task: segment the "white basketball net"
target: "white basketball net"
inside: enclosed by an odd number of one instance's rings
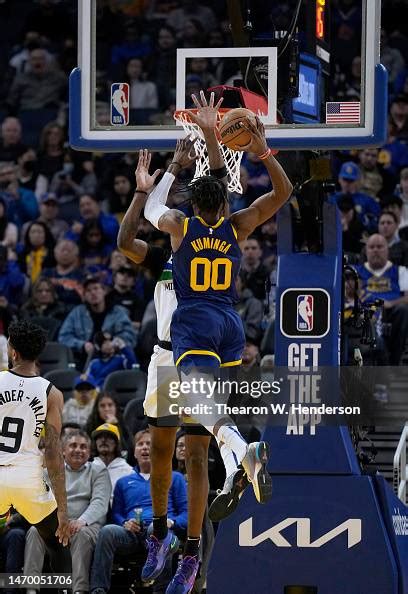
[[[196,124],[191,122],[188,115],[188,111],[177,111],[174,116],[182,125],[187,135],[192,139],[197,139],[194,145],[197,157],[194,179],[210,174],[210,169],[208,155],[206,149],[206,144],[201,130]],[[228,191],[242,194],[243,190],[240,181],[240,166],[243,152],[231,149],[224,145],[219,143],[223,156],[225,165],[228,173]]]

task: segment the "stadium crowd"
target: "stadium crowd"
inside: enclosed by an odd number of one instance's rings
[[[70,347],[78,375],[73,398],[65,402],[63,446],[67,467],[68,504],[77,525],[77,552],[70,547],[77,567],[74,590],[107,592],[114,552],[133,553],[143,549],[143,528],[151,521],[151,502],[148,495],[149,437],[141,425],[133,443],[134,427],[127,426],[115,397],[103,392],[104,383],[110,372],[138,367],[145,372],[156,340],[153,300],[155,282],[148,271],[129,262],[116,247],[119,226],[135,189],[136,154],[75,153],[67,143],[68,101],[68,75],[76,63],[76,0],[5,0],[0,3],[0,63],[3,74],[0,86],[0,333],[5,336],[13,318],[30,319],[47,328],[49,339]],[[331,154],[332,174],[337,191],[327,198],[340,208],[344,250],[360,278],[360,300],[384,299],[383,323],[391,327],[383,345],[385,361],[400,365],[408,333],[408,53],[407,9],[404,2],[386,0],[384,7],[381,58],[389,73],[388,137],[384,146],[356,151],[337,151]],[[131,123],[166,123],[174,110],[176,47],[219,47],[232,45],[225,8],[221,2],[182,0],[129,1],[101,0],[98,4],[97,52],[97,111],[101,124],[109,111],[111,81],[128,81],[131,87]],[[272,218],[248,239],[243,250],[237,308],[244,324],[247,340],[243,365],[268,364],[273,354],[274,288],[276,269],[276,221]],[[360,99],[361,11],[354,0],[337,0],[332,8],[333,92],[337,98]],[[1,555],[5,571],[41,571],[42,557],[37,535],[15,514],[0,534]],[[251,153],[242,159],[241,176],[244,194],[231,196],[231,211],[243,208],[271,188],[261,161]],[[218,83],[234,73],[222,72],[223,62],[198,58],[190,61],[185,96]],[[186,495],[184,478],[174,473],[169,514],[172,529],[182,535],[186,525]],[[192,171],[182,171],[171,191],[170,206],[187,200]],[[168,238],[142,219],[138,236],[152,244],[169,247]],[[223,479],[220,460],[214,449],[211,489],[221,486]],[[258,22],[270,23],[277,16],[269,13],[268,3],[256,2]],[[154,153],[151,167],[165,170],[171,154]],[[136,471],[138,484],[133,491],[127,477]],[[142,508],[142,519],[135,522],[134,508]],[[80,473],[83,490],[73,476]],[[24,562],[24,543],[29,553]],[[264,310],[270,296],[271,308]],[[0,358],[6,364],[4,351]]]

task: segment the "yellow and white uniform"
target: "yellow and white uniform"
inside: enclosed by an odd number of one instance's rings
[[[41,431],[45,422],[47,411],[47,397],[52,387],[49,381],[39,376],[26,377],[11,371],[2,371],[0,377],[0,514],[4,514],[12,506],[32,524],[38,523],[53,511],[57,506],[54,496],[49,488],[43,480],[43,456],[38,447]]]

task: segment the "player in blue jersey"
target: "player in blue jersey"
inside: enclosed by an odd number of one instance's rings
[[[202,177],[192,183],[192,202],[195,216],[189,219],[181,211],[167,208],[157,196],[148,198],[145,208],[145,216],[157,229],[170,233],[173,255],[173,275],[178,304],[172,320],[171,335],[175,362],[183,379],[202,378],[201,368],[212,368],[216,373],[220,366],[240,365],[245,338],[241,321],[233,307],[235,300],[235,280],[239,272],[242,244],[256,228],[270,218],[286,202],[292,191],[291,183],[267,146],[263,126],[257,117],[256,126],[248,120],[243,124],[251,134],[252,140],[246,149],[257,154],[263,161],[270,176],[274,189],[253,202],[251,206],[235,213],[228,218],[224,217],[228,201],[225,185],[213,176]],[[252,483],[257,500],[262,503],[269,498],[271,489],[270,478],[267,472],[268,446],[266,442],[247,444],[228,417],[219,418],[198,412],[191,415],[193,419],[203,425],[220,441],[232,450]],[[208,492],[204,492],[193,502],[189,501],[189,516],[188,537],[182,560],[175,575],[167,590],[166,594],[187,594],[193,586],[198,567],[198,552],[200,533]],[[200,113],[191,117],[201,128],[208,147],[217,142],[215,131],[217,119],[216,114],[220,102],[214,107],[213,93],[208,104],[202,91],[201,103],[193,96],[194,102]],[[189,393],[187,403],[196,404]]]
[[[149,169],[151,155],[145,150],[140,151],[136,174],[136,189],[134,198],[122,222],[118,238],[119,249],[130,259],[146,268],[157,281],[155,292],[155,302],[159,340],[154,350],[148,370],[148,379],[144,405],[151,432],[151,491],[153,506],[153,534],[148,538],[149,554],[142,572],[142,579],[149,581],[156,578],[163,568],[167,556],[179,547],[174,531],[168,529],[172,520],[162,521],[166,516],[167,509],[169,476],[171,481],[172,462],[176,432],[180,421],[177,416],[163,420],[160,414],[166,407],[166,402],[160,401],[166,397],[166,390],[158,388],[158,381],[169,372],[177,381],[177,375],[171,371],[173,365],[170,337],[171,317],[177,306],[172,277],[172,258],[165,248],[150,245],[136,238],[141,212],[145,204],[148,192],[158,193],[165,202],[178,170],[190,165],[194,160],[189,155],[192,148],[191,140],[178,141],[172,162],[158,185],[152,190],[158,171],[150,176]],[[189,423],[185,425],[186,437],[186,451],[189,458],[189,491],[189,498],[193,501],[206,491],[206,480],[202,481],[202,467],[208,467],[207,455],[211,434],[202,427]],[[225,444],[219,443],[220,451],[225,467],[227,477],[234,477],[233,491],[217,497],[217,521],[233,512],[244,490],[248,485],[243,469],[237,469],[236,459]],[[225,170],[221,153],[217,145],[210,148],[208,155],[211,173],[226,183]],[[204,540],[201,554],[202,564],[200,579],[203,583],[211,549],[211,542]]]

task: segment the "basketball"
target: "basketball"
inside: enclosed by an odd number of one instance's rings
[[[243,151],[245,146],[251,142],[251,133],[245,129],[242,124],[242,120],[247,118],[256,125],[256,121],[254,113],[248,109],[244,108],[236,108],[227,112],[223,117],[219,125],[218,131],[220,143],[222,143],[231,149],[238,151]]]

